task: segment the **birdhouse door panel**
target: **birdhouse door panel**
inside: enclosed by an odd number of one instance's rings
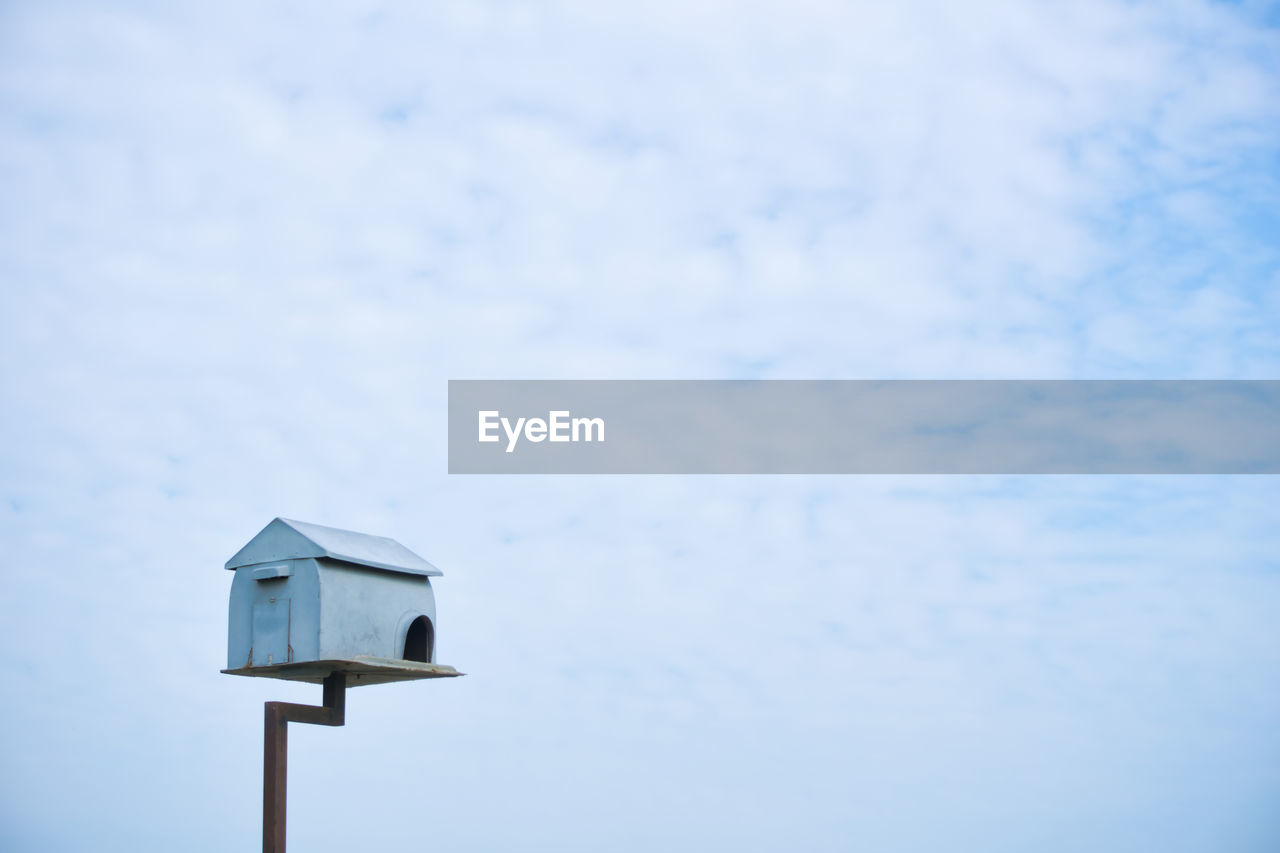
[[[291,600],[285,597],[274,597],[256,602],[253,606],[252,649],[251,654],[253,665],[258,666],[292,661],[293,655],[290,642]]]

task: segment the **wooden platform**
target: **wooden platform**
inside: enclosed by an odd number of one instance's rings
[[[357,656],[350,659],[339,659],[284,663],[221,670],[226,674],[254,677],[264,677],[320,684],[331,673],[340,671],[347,673],[346,686],[351,687],[392,682],[437,678],[457,677],[464,675],[451,666],[369,656]]]

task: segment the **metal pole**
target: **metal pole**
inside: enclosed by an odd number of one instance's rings
[[[343,726],[345,719],[345,672],[333,672],[323,680],[323,706],[313,706],[279,702],[265,702],[263,817],[263,853],[285,853],[287,758],[287,722],[293,722],[332,726]]]

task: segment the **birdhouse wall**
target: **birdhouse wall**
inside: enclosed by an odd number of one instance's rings
[[[320,620],[318,659],[348,659],[359,654],[398,659],[403,657],[405,635],[411,622],[418,616],[425,615],[435,625],[434,595],[429,579],[421,576],[390,572],[322,559],[318,560],[320,587]]]
[[[229,604],[228,669],[249,665],[251,651],[253,665],[318,659],[320,622],[320,583],[315,559],[280,561],[288,570],[288,576],[257,581],[253,574],[261,566],[245,566],[237,569],[233,580]]]

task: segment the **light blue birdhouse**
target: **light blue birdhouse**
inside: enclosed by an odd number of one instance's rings
[[[235,572],[229,603],[228,656],[226,673],[319,682],[332,672],[345,671],[348,686],[404,680],[460,675],[454,668],[435,663],[436,613],[431,579],[443,573],[395,540],[277,517],[227,562],[225,568]]]

